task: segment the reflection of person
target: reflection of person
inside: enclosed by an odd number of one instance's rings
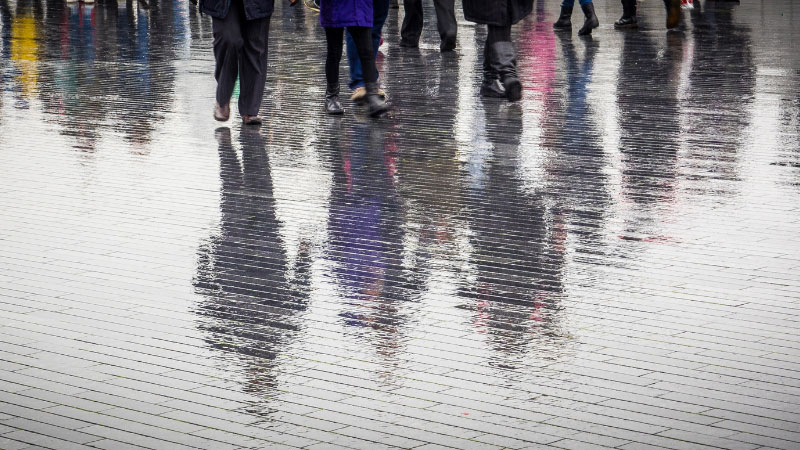
[[[334,187],[330,206],[331,212],[328,223],[329,245],[328,255],[334,264],[333,274],[339,288],[344,295],[343,310],[338,314],[345,325],[374,345],[378,354],[392,362],[403,345],[399,335],[406,320],[403,306],[419,288],[410,281],[403,264],[404,236],[401,205],[396,191],[393,169],[393,152],[387,145],[382,123],[369,126],[360,123],[348,139],[343,139],[340,133],[332,132],[332,146],[351,143],[333,152],[332,157]],[[381,364],[387,368],[393,364]]]
[[[603,248],[602,235],[606,211],[611,201],[607,186],[608,178],[604,171],[606,164],[601,135],[594,119],[588,97],[593,74],[595,57],[599,50],[599,42],[591,39],[580,39],[585,49],[583,60],[579,61],[574,43],[569,36],[558,34],[561,43],[567,87],[563,101],[564,109],[550,112],[546,126],[548,134],[552,136],[557,154],[556,160],[546,166],[559,195],[557,202],[558,214],[563,216],[570,229],[574,231],[577,250],[582,253],[596,254]]]
[[[308,249],[301,247],[294,267],[290,267],[280,234],[280,223],[276,216],[276,208],[269,162],[262,136],[255,129],[243,130],[240,139],[242,156],[240,160],[231,143],[230,128],[220,128],[217,132],[221,182],[221,220],[218,234],[199,250],[197,275],[194,282],[195,288],[204,298],[197,311],[201,318],[200,327],[207,332],[206,340],[214,348],[235,356],[246,365],[251,390],[260,390],[261,386],[274,387],[274,367],[276,358],[294,338],[300,329],[299,315],[307,309],[307,298],[310,268],[310,259]]]
[[[238,76],[240,88],[238,108],[244,124],[261,124],[259,113],[266,80],[269,24],[274,5],[272,0],[202,0],[201,10],[212,17],[214,41],[213,45],[216,63],[215,76],[217,81],[216,100],[214,114],[215,120],[226,121],[230,118],[230,102]]]
[[[320,6],[320,22],[325,31],[327,46],[327,53],[325,69],[327,84],[325,99],[325,109],[328,114],[338,115],[344,112],[339,97],[340,90],[339,81],[339,69],[343,48],[344,31],[345,27],[353,39],[361,65],[366,92],[366,99],[369,116],[378,117],[387,111],[388,107],[378,91],[377,72],[371,34],[373,25],[373,5],[371,0],[323,0]]]
[[[677,88],[671,81],[675,65],[680,62],[680,37],[676,35],[669,36],[667,51],[661,57],[659,49],[649,35],[638,33],[624,33],[617,84],[617,108],[619,112],[620,152],[623,158],[622,181],[622,192],[626,199],[643,208],[673,199],[674,194],[680,134]],[[650,80],[646,88],[638,85],[641,79]],[[641,63],[648,60],[648,64]]]
[[[511,38],[511,26],[530,14],[533,8],[533,0],[463,0],[464,15],[467,20],[476,23],[488,25],[488,33],[484,48],[484,76],[481,89],[481,95],[488,97],[505,97],[510,101],[517,101],[521,99],[522,91],[522,86],[517,74],[517,66],[516,53]]]
[[[693,29],[692,36],[679,42],[683,47],[683,66],[672,79],[686,78],[681,87],[687,88],[681,106],[693,112],[690,120],[683,122],[686,129],[686,166],[692,169],[693,177],[719,181],[738,179],[739,155],[744,136],[752,120],[750,110],[755,94],[757,71],[753,53],[750,27],[734,19],[735,4],[723,3],[703,10],[699,2],[691,14]],[[696,189],[712,189],[718,197],[731,191],[738,184],[712,183],[697,184]]]
[[[457,23],[455,13],[455,0],[433,0],[437,18],[437,27],[441,39],[440,50],[444,52],[455,50],[457,35]],[[405,17],[402,24],[401,31],[401,46],[414,48],[418,47],[424,23],[423,16],[423,9],[422,0],[404,0],[403,4],[405,13]]]
[[[585,16],[585,20],[583,25],[578,32],[579,35],[586,35],[591,34],[593,29],[599,27],[599,21],[595,13],[594,6],[592,0],[580,0],[580,5]],[[571,29],[571,17],[574,6],[574,0],[563,0],[559,18],[553,25],[553,29]]]
[[[492,157],[484,169],[484,182],[473,186],[467,209],[471,235],[470,240],[473,250],[469,260],[474,272],[474,280],[458,294],[466,299],[459,308],[474,311],[473,322],[477,332],[486,334],[488,342],[497,353],[501,366],[507,368],[514,368],[527,351],[530,342],[542,337],[552,345],[558,342],[553,322],[563,288],[564,247],[566,228],[558,216],[551,214],[548,203],[542,194],[524,189],[516,165],[522,130],[522,112],[518,108],[508,109],[486,102],[486,136],[492,147]]]

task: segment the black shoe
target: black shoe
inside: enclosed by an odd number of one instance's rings
[[[329,85],[326,91],[325,98],[325,110],[327,114],[332,115],[340,115],[344,113],[344,110],[340,101],[339,96],[340,90],[338,85],[334,87],[330,86]]]
[[[573,11],[573,7],[568,7],[562,6],[561,9],[560,15],[557,21],[553,24],[553,28],[558,30],[559,29],[566,29],[571,28],[571,16]]]
[[[418,42],[414,42],[401,38],[400,43],[400,47],[411,48],[418,48],[419,46]]]
[[[480,95],[485,97],[496,98],[505,98],[506,96],[505,88],[500,81],[499,76],[492,63],[494,57],[493,52],[488,43],[484,47],[483,78],[480,90]]]
[[[580,29],[578,33],[580,35],[586,35],[591,34],[593,29],[599,27],[599,21],[595,13],[594,6],[592,2],[587,4],[581,5],[582,10],[585,16],[585,21],[583,25]]]
[[[638,28],[638,23],[637,18],[634,14],[634,16],[627,16],[629,17],[623,16],[613,24],[616,29]]]
[[[517,74],[517,64],[514,46],[512,42],[506,41],[493,43],[490,50],[492,54],[492,69],[498,74],[505,90],[506,97],[509,101],[514,102],[520,100],[522,96],[522,86]]]
[[[440,47],[440,52],[445,52],[454,51],[456,47],[456,36],[454,35],[452,36],[448,36],[443,38]]]
[[[366,99],[368,114],[372,117],[379,117],[388,111],[389,107],[380,95],[377,82],[366,83],[366,92],[367,90]]]
[[[480,93],[481,96],[492,98],[506,98],[506,91],[504,85],[500,82],[499,78],[495,78],[491,79],[484,78],[481,86]]]

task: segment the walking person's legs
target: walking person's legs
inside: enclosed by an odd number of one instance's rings
[[[457,22],[455,12],[455,0],[434,0],[434,4],[437,18],[437,27],[441,39],[440,50],[443,52],[455,50],[457,38]]]
[[[637,13],[636,0],[623,0],[621,1],[623,8],[623,14],[621,18],[614,23],[614,27],[619,29],[624,28],[634,28],[638,27],[638,24],[636,14]]]
[[[586,35],[591,34],[593,29],[599,27],[599,21],[596,15],[594,7],[592,0],[580,0],[580,5],[585,17],[585,20],[583,25],[580,29],[578,33],[580,35]]]
[[[325,28],[326,41],[327,45],[327,52],[325,68],[326,80],[327,83],[325,101],[325,109],[328,114],[338,115],[344,112],[339,99],[340,88],[339,81],[339,69],[343,50],[344,28]]]
[[[488,25],[487,42],[491,59],[490,67],[498,76],[504,87],[506,98],[510,101],[517,101],[521,99],[522,91],[522,86],[517,74],[517,65],[516,54],[513,43],[511,40],[511,26],[498,26]]]
[[[567,29],[571,28],[571,16],[573,11],[574,5],[574,0],[563,0],[561,4],[561,9],[559,17],[557,21],[553,25],[553,29]]]
[[[213,49],[215,57],[215,78],[217,82],[216,99],[214,114],[215,119],[221,121],[228,121],[230,113],[230,102],[238,75],[239,61],[239,55],[244,45],[244,40],[242,34],[242,25],[245,19],[242,0],[232,0],[228,14],[224,19],[212,18],[213,44]]]
[[[379,116],[388,110],[388,106],[379,94],[377,82],[377,70],[375,64],[375,58],[372,44],[371,29],[367,27],[350,27],[349,30],[353,38],[362,66],[363,74],[366,90],[366,99],[369,114],[374,117]]]
[[[400,45],[404,47],[410,47],[414,48],[418,47],[423,27],[423,13],[422,0],[404,0],[403,4],[405,15],[401,28],[401,40]]]
[[[261,123],[259,112],[264,93],[267,71],[268,49],[268,40],[270,17],[245,21],[243,27],[244,44],[240,56],[239,64],[240,92],[238,104],[240,114],[246,124],[257,124]]]
[[[365,89],[358,89],[364,87],[364,80],[362,67],[357,48],[352,36],[348,30],[346,34],[346,49],[350,72],[350,78],[349,87],[355,91],[350,100],[357,101],[363,100],[365,93]],[[388,16],[390,0],[373,0],[373,26],[371,30],[371,36],[374,54],[376,59],[382,35],[383,26]]]

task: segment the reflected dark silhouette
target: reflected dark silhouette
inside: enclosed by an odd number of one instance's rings
[[[402,209],[395,185],[394,168],[395,151],[387,146],[385,127],[372,123],[354,125],[351,135],[337,132],[331,133],[333,184],[328,225],[328,258],[334,263],[333,276],[343,301],[339,316],[348,329],[371,345],[381,360],[380,375],[384,382],[390,383],[404,345],[404,327],[408,319],[405,304],[413,298],[417,286],[408,279],[408,274],[403,265],[404,238]]]
[[[577,39],[584,51],[582,61],[578,58],[575,39],[564,33],[556,33],[559,39],[564,63],[563,69],[566,73],[566,89],[563,100],[563,109],[557,109],[547,124],[546,134],[556,156],[554,161],[548,165],[548,174],[558,196],[553,201],[557,205],[555,214],[566,218],[570,234],[577,236],[576,261],[587,259],[591,262],[597,262],[596,255],[602,255],[604,250],[603,233],[607,212],[611,199],[608,189],[608,176],[604,171],[607,161],[601,144],[602,140],[588,96],[593,75],[596,54],[599,50],[599,43],[590,36]]]
[[[459,308],[474,311],[473,324],[477,332],[486,334],[489,345],[496,352],[489,364],[505,369],[523,368],[526,355],[533,352],[546,359],[557,356],[553,349],[561,345],[562,337],[558,329],[558,311],[563,290],[563,271],[566,230],[560,218],[553,216],[543,194],[524,190],[518,171],[518,154],[523,126],[521,110],[515,105],[502,105],[498,102],[488,100],[483,103],[486,110],[486,135],[492,146],[492,158],[485,169],[484,182],[472,187],[466,209],[473,250],[470,257],[474,280],[460,292],[460,296],[473,299]]]
[[[622,155],[622,190],[623,200],[632,203],[638,214],[627,224],[629,233],[647,233],[653,222],[658,219],[657,208],[674,201],[677,175],[677,161],[681,136],[679,103],[677,98],[678,88],[673,76],[682,59],[681,35],[674,32],[667,34],[667,44],[662,53],[649,34],[637,32],[623,34],[623,42],[617,82],[617,102],[620,133],[620,151]],[[623,239],[641,239],[634,236],[624,236]]]
[[[428,284],[437,264],[451,264],[449,270],[454,271],[459,259],[455,243],[456,235],[465,226],[459,217],[463,202],[463,186],[455,136],[455,122],[459,107],[460,80],[457,54],[451,53],[411,51],[404,62],[411,67],[394,89],[399,107],[420,111],[414,118],[393,126],[389,144],[394,147],[397,153],[395,168],[398,181],[397,189],[401,196],[407,239],[414,243],[406,247],[407,257],[413,267],[411,275],[414,284],[424,286]],[[419,88],[424,89],[427,100],[424,106],[408,101],[417,97]]]
[[[223,352],[220,362],[235,362],[244,369],[246,379],[245,391],[268,395],[275,386],[277,371],[277,358],[298,334],[303,313],[307,308],[310,267],[309,248],[301,247],[293,265],[289,265],[280,232],[281,225],[276,216],[272,180],[264,140],[257,130],[243,130],[240,136],[241,160],[234,149],[228,128],[219,128],[217,132],[221,182],[221,220],[218,233],[199,249],[197,275],[194,283],[196,290],[204,299],[197,309],[199,328],[205,332],[206,342],[212,347]]]
[[[714,193],[719,199],[734,194],[735,185],[729,182],[739,180],[739,152],[743,145],[744,134],[751,122],[750,108],[755,97],[756,69],[753,59],[749,27],[738,23],[734,19],[734,3],[716,2],[719,4],[706,4],[704,10],[699,4],[691,13],[693,32],[691,38],[682,40],[682,70],[677,67],[673,76],[680,79],[681,72],[689,72],[688,79],[689,87],[681,106],[690,111],[682,120],[682,130],[686,136],[687,152],[681,162],[682,174],[690,180],[711,181],[693,189],[705,193]]]

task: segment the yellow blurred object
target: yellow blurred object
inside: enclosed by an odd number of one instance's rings
[[[23,95],[30,96],[37,91],[38,76],[39,44],[37,37],[37,25],[35,19],[30,13],[26,13],[17,17],[12,26],[11,35],[11,60],[15,62],[20,71],[19,80],[22,86]]]

